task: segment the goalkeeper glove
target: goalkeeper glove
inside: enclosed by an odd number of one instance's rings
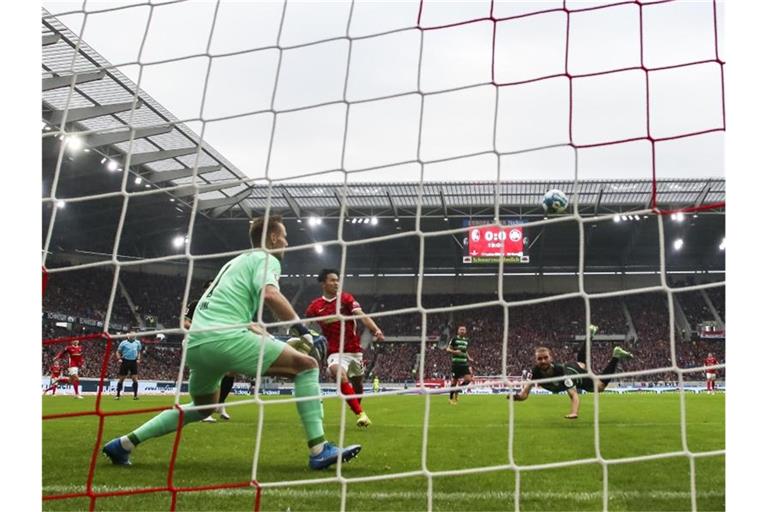
[[[325,337],[308,329],[302,324],[294,324],[289,330],[289,334],[292,336],[286,343],[298,351],[311,356],[317,360],[319,366],[322,366],[327,354],[327,341]]]
[[[598,326],[593,324],[590,324],[589,329],[590,335],[593,336],[598,332]]]

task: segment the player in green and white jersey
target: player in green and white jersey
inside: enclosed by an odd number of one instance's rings
[[[452,374],[451,388],[457,385],[464,386],[469,384],[473,379],[472,370],[468,363],[475,361],[468,355],[468,348],[470,340],[467,336],[467,331],[466,326],[460,325],[457,330],[457,334],[450,342],[445,351],[451,354],[452,364],[451,374]],[[449,402],[453,405],[458,404],[458,396],[460,392],[458,390],[450,392]]]
[[[260,374],[293,378],[296,398],[310,398],[296,403],[310,452],[309,464],[312,469],[323,469],[337,462],[341,451],[341,460],[345,462],[355,457],[362,448],[358,444],[342,449],[325,440],[318,363],[316,359],[271,336],[262,330],[251,326],[251,320],[262,302],[282,321],[295,321],[290,330],[299,340],[294,346],[313,345],[313,337],[279,289],[279,282],[283,249],[288,245],[285,227],[280,216],[272,216],[265,225],[263,218],[253,222],[250,229],[251,247],[262,248],[262,234],[266,228],[266,241],[264,248],[271,251],[257,250],[239,255],[225,264],[199,300],[187,340],[186,362],[189,369],[189,392],[193,402],[182,407],[184,424],[205,419],[215,408],[190,409],[218,403],[221,378],[230,371],[252,376]],[[114,439],[105,445],[102,450],[115,464],[130,465],[130,453],[139,443],[176,431],[180,412],[175,408],[164,411],[128,434]]]

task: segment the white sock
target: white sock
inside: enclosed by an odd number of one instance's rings
[[[310,455],[313,456],[319,455],[322,451],[326,443],[327,442],[323,442],[318,444],[311,447],[310,450]]]
[[[128,437],[129,436],[122,436],[119,440],[122,447],[124,449],[128,451],[132,451],[135,447],[135,446]]]

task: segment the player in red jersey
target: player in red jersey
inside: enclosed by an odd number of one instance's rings
[[[67,380],[62,378],[62,368],[58,360],[54,360],[54,361],[50,369],[50,379],[49,386],[44,390],[43,395],[45,395],[48,391],[52,391],[52,396],[56,396],[56,391],[60,381],[65,381]]]
[[[340,374],[340,388],[343,395],[363,394],[364,367],[360,340],[356,332],[356,321],[352,319],[344,320],[343,356],[340,352],[342,324],[339,319],[325,319],[317,322],[328,341],[328,354],[327,362],[329,375],[336,380]],[[322,295],[311,302],[304,313],[307,318],[336,315],[336,303],[339,287],[339,271],[332,269],[323,269],[318,278],[322,288]],[[342,292],[340,298],[340,314],[347,316],[358,316],[371,333],[376,341],[382,341],[385,337],[374,321],[364,313],[360,305],[350,293]],[[357,427],[368,427],[371,422],[357,398],[351,398],[346,401],[357,417]]]
[[[84,398],[80,395],[79,388],[79,368],[82,366],[83,358],[82,352],[83,348],[79,343],[79,339],[73,339],[71,344],[64,348],[60,353],[56,355],[56,359],[63,358],[66,354],[68,357],[68,363],[67,374],[69,378],[69,382],[73,387],[75,394],[75,398],[80,399]]]
[[[706,381],[707,390],[708,394],[714,394],[715,390],[715,382],[717,377],[717,373],[715,368],[708,368],[719,364],[717,360],[711,352],[709,352],[703,364],[707,367],[705,371]]]

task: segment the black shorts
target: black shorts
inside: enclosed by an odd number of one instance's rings
[[[123,359],[121,363],[119,370],[118,375],[122,376],[127,375],[137,375],[137,360],[127,360]]]
[[[452,377],[455,379],[463,378],[466,375],[471,374],[471,370],[468,364],[452,364],[452,370],[451,368]]]

